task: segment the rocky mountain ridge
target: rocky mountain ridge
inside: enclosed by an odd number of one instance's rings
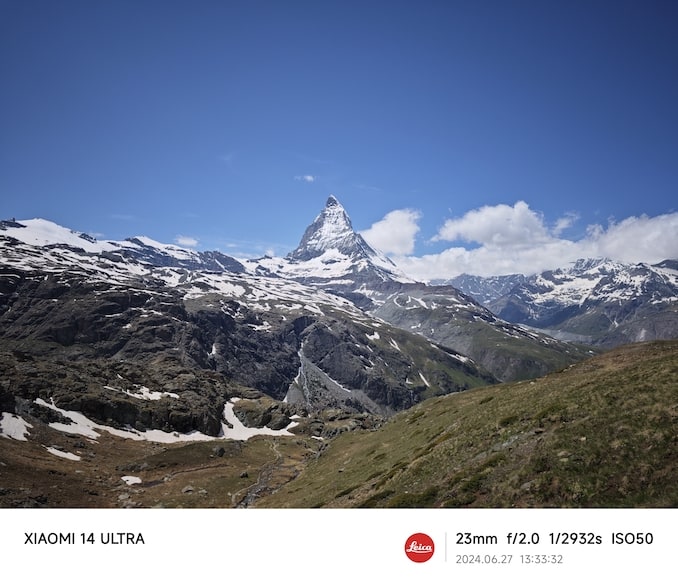
[[[462,274],[451,279],[443,280],[434,280],[431,284],[438,285],[451,285],[473,298],[483,305],[487,305],[499,298],[509,293],[513,288],[522,283],[528,278],[524,275],[520,274],[514,274],[485,277],[467,274]]]
[[[502,319],[542,330],[562,340],[574,340],[608,348],[623,344],[642,341],[678,338],[678,261],[668,260],[652,265],[645,263],[626,263],[601,258],[597,259],[580,259],[568,267],[558,268],[531,276],[505,276],[506,289],[497,289],[498,277],[487,278],[466,276],[458,278],[457,283],[484,300],[485,305]]]

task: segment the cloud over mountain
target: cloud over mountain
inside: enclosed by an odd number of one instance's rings
[[[421,215],[418,211],[407,209],[390,211],[382,220],[376,222],[368,229],[361,232],[362,237],[376,248],[388,254],[401,255],[411,254],[414,250],[415,238],[420,229],[418,223]]]
[[[541,215],[529,208],[528,204],[519,200],[513,207],[503,204],[492,206],[485,206],[468,212],[460,218],[448,219],[433,239],[435,241],[450,241],[461,240],[489,245],[509,245],[532,244],[548,240],[548,230]]]
[[[431,241],[451,243],[448,248],[433,254],[413,255],[415,238],[419,231],[420,213],[400,210],[392,211],[362,234],[367,240],[390,254],[401,269],[413,278],[424,280],[453,277],[464,272],[484,276],[514,273],[531,274],[570,263],[579,258],[596,257],[608,257],[619,261],[655,263],[665,259],[678,257],[678,213],[670,213],[652,217],[645,215],[629,217],[621,221],[610,220],[606,226],[600,224],[588,225],[580,238],[564,237],[563,233],[574,226],[579,218],[576,212],[569,212],[552,223],[547,222],[542,213],[534,210],[525,201],[518,201],[512,206],[504,204],[481,207],[470,211],[459,217],[446,220]]]
[[[175,239],[175,243],[181,246],[192,248],[196,247],[200,243],[196,238],[188,236],[178,235]]]

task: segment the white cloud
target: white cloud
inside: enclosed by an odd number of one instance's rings
[[[562,238],[562,232],[578,220],[577,214],[569,213],[559,219],[549,228],[541,213],[531,210],[525,202],[518,202],[514,205],[486,206],[469,212],[460,218],[447,220],[433,240],[463,241],[477,243],[475,248],[454,246],[436,254],[413,256],[407,252],[397,252],[393,259],[401,269],[414,278],[424,280],[453,277],[463,272],[484,276],[515,273],[530,274],[567,265],[579,258],[608,257],[618,261],[655,263],[668,258],[678,259],[678,212],[652,217],[645,216],[630,217],[620,222],[610,221],[606,227],[598,224],[589,226],[584,237],[577,240]]]
[[[307,183],[312,183],[316,181],[317,180],[317,176],[309,175],[298,175],[293,178],[298,181],[303,181]]]
[[[188,247],[192,248],[197,246],[199,241],[192,237],[179,235],[175,239],[175,243],[181,246]]]
[[[605,256],[623,261],[636,262],[656,262],[669,258],[678,259],[678,212],[654,217],[643,215],[639,217],[630,217],[618,223],[612,222],[606,229],[599,225],[593,225],[588,228],[586,241],[597,256]]]
[[[553,235],[559,236],[562,232],[576,223],[577,220],[579,220],[579,214],[573,212],[569,212],[557,220],[554,225],[553,230]]]
[[[418,221],[420,217],[420,212],[408,209],[390,211],[383,219],[375,223],[368,229],[361,232],[362,237],[372,246],[387,254],[406,255],[413,253],[416,235],[419,231]]]
[[[547,237],[547,233],[542,216],[530,209],[525,202],[519,201],[513,207],[503,204],[495,206],[487,206],[467,212],[462,218],[448,219],[433,240],[437,241],[444,240],[450,241],[459,240],[504,246],[506,245],[531,244],[542,241]]]

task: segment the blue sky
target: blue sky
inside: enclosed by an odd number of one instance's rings
[[[356,227],[415,275],[430,279],[478,267],[477,273],[523,271],[560,264],[579,254],[609,254],[621,259],[654,261],[678,254],[678,35],[678,3],[670,1],[493,1],[283,2],[0,0],[0,217],[41,217],[112,240],[138,235],[246,256],[289,253],[332,192],[344,204]]]

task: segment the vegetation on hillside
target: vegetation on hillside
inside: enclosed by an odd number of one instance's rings
[[[429,400],[397,416],[378,430],[346,433],[332,441],[298,476],[275,493],[256,502],[261,507],[678,507],[678,340],[625,346],[536,380],[496,386]]]

